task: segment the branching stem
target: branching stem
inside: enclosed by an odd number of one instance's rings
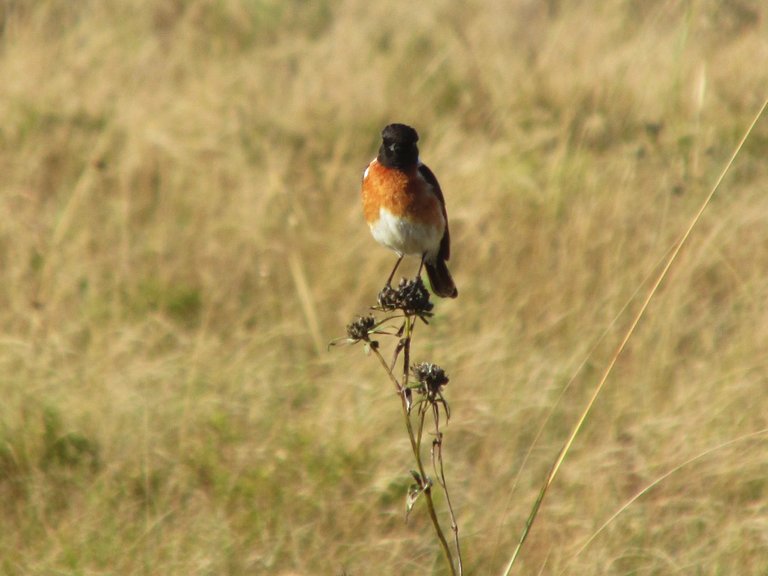
[[[410,347],[413,330],[415,326],[415,316],[406,315],[404,322],[401,339],[396,347],[392,364],[388,365],[377,346],[371,349],[395,386],[401,401],[401,409],[420,480],[420,489],[426,501],[429,516],[451,572],[451,576],[463,576],[463,571],[459,546],[458,533],[455,517],[448,495],[444,475],[442,471],[442,459],[440,455],[440,467],[441,473],[437,474],[439,484],[445,492],[451,516],[451,525],[457,550],[458,560],[458,573],[456,568],[451,549],[438,518],[431,491],[431,482],[426,474],[420,451],[424,422],[424,412],[419,409],[420,418],[418,434],[415,433],[413,423],[411,419],[409,401],[407,396],[410,360]],[[395,377],[394,370],[401,352],[403,356],[403,371],[402,382]],[[436,431],[438,422],[436,419]]]
[[[450,381],[441,367],[425,362],[411,366],[411,345],[416,324],[419,319],[427,325],[433,306],[429,299],[429,294],[420,277],[410,281],[403,278],[396,289],[392,287],[389,280],[378,296],[378,306],[373,309],[390,314],[378,322],[373,314],[359,318],[347,326],[347,343],[364,342],[366,351],[376,357],[392,383],[400,400],[402,414],[416,466],[410,471],[416,483],[409,488],[407,499],[407,513],[411,511],[417,499],[423,496],[429,516],[452,576],[463,576],[463,569],[457,523],[445,477],[442,455],[442,433],[440,429],[440,406],[445,410],[446,418],[450,418],[449,406],[442,392],[443,387]],[[439,520],[432,493],[433,481],[427,474],[422,456],[422,444],[424,436],[426,415],[431,409],[435,437],[432,442],[431,454],[432,466],[438,485],[444,492],[449,512],[457,560],[455,563],[453,553]],[[372,339],[377,336],[397,338],[390,363],[385,360],[377,340]],[[402,376],[397,377],[398,361],[402,362]]]

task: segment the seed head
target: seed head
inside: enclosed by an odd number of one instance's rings
[[[406,314],[413,314],[421,316],[431,316],[431,312],[434,306],[430,301],[430,295],[421,278],[417,278],[410,280],[403,278],[395,289],[388,285],[384,287],[378,296],[378,304],[380,309],[384,311],[401,310]]]
[[[359,317],[348,325],[346,328],[348,339],[354,342],[361,341],[369,342],[369,336],[370,330],[375,326],[375,319],[373,315]]]
[[[420,384],[425,387],[428,393],[436,393],[441,391],[443,386],[447,385],[449,379],[442,368],[434,364],[430,363],[424,362],[412,366],[411,370],[413,375]]]

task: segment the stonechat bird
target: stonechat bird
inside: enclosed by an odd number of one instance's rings
[[[395,123],[387,125],[381,133],[382,141],[377,157],[370,162],[363,175],[362,194],[364,216],[375,239],[381,244],[397,253],[398,259],[387,281],[388,286],[405,255],[416,255],[421,258],[420,275],[422,266],[426,268],[432,290],[439,297],[456,298],[458,292],[446,263],[450,256],[450,237],[444,198],[439,184],[433,172],[419,160],[418,133],[410,126]]]

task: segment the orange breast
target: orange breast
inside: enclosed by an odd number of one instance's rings
[[[384,208],[391,213],[420,223],[440,227],[444,226],[441,206],[431,187],[421,176],[415,166],[409,171],[385,167],[376,160],[372,160],[362,183],[362,196],[364,217],[369,224],[379,220],[380,209]]]

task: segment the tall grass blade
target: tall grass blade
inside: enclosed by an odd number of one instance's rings
[[[723,181],[752,131],[768,105],[767,98],[745,132],[711,190],[692,219],[647,295],[641,307],[605,369],[601,378],[586,406],[551,468],[529,515],[518,543],[503,573],[504,576],[508,576],[528,535],[549,487],[554,480],[563,462],[604,386],[616,363],[645,313],[651,301],[692,232]]]

